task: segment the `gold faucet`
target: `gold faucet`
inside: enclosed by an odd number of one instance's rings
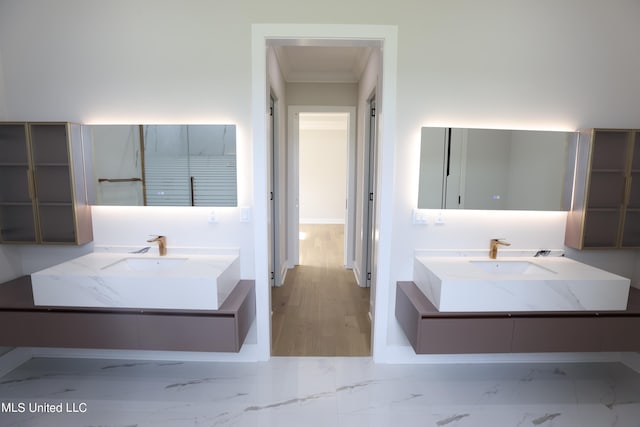
[[[165,256],[167,253],[166,241],[166,237],[161,235],[158,235],[151,239],[147,240],[147,242],[158,242],[159,254],[161,256]]]
[[[498,246],[501,245],[506,246],[510,246],[510,243],[503,241],[505,240],[499,239],[491,239],[490,242],[489,258],[491,259],[495,259],[497,258],[498,250]]]

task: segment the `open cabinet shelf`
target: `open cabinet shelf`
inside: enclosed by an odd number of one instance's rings
[[[575,147],[577,157],[571,209],[568,214],[565,241],[566,246],[578,249],[599,248],[633,248],[640,247],[640,226],[636,225],[640,217],[640,172],[640,131],[613,129],[590,129],[581,131]]]

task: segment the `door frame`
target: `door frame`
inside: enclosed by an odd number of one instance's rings
[[[344,266],[349,269],[353,268],[355,249],[355,209],[356,203],[355,199],[357,166],[356,161],[356,106],[317,106],[289,105],[288,110],[288,175],[288,205],[289,221],[287,225],[288,233],[288,268],[292,268],[299,264],[299,179],[300,175],[299,164],[299,113],[347,113],[349,117],[348,139],[347,146],[347,166],[346,203],[344,217],[345,222],[344,231]]]
[[[377,114],[374,114],[376,104],[375,103],[377,88],[376,86],[367,98],[366,103],[364,130],[364,159],[363,182],[364,186],[363,203],[363,230],[366,231],[366,236],[362,238],[363,252],[363,284],[360,286],[375,288],[376,261],[375,256],[375,231],[376,223],[375,210],[376,206],[375,202],[377,194],[376,182],[377,174],[377,152],[378,144],[377,135],[378,131],[377,126]],[[373,312],[373,301],[370,301],[370,312]],[[370,195],[374,195],[373,199]]]
[[[378,243],[376,247],[377,258],[386,260],[377,264],[377,279],[380,285],[372,296],[375,300],[375,311],[372,315],[372,352],[374,361],[385,361],[388,352],[387,337],[393,295],[390,291],[391,273],[391,264],[398,262],[392,254],[392,239],[394,196],[396,117],[398,26],[382,25],[305,24],[252,24],[251,45],[251,108],[253,193],[254,227],[253,276],[256,288],[255,354],[258,360],[269,360],[271,350],[271,313],[268,256],[268,235],[267,212],[268,208],[266,126],[264,112],[267,101],[267,45],[282,40],[288,44],[347,45],[377,46],[382,48],[381,69],[378,87],[382,89],[378,101],[380,117],[378,185],[377,228]]]
[[[276,115],[277,107],[279,102],[277,96],[270,88],[269,99],[269,109],[267,119],[267,145],[268,165],[267,170],[269,202],[268,213],[268,241],[269,245],[268,260],[270,272],[269,273],[269,280],[270,286],[276,286],[279,279],[278,271],[277,267],[280,263],[279,250],[279,223],[277,219],[279,215],[279,211],[276,196],[278,192],[276,187],[279,179],[279,163],[277,154],[279,146],[279,139]]]

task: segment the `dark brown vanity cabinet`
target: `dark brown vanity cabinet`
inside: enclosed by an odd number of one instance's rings
[[[239,352],[255,319],[256,307],[255,280],[240,280],[218,310],[138,309],[130,308],[66,307],[34,306],[31,277],[23,276],[0,285],[0,324],[12,326],[0,328],[0,346],[118,349],[173,351]]]
[[[65,123],[0,123],[0,243],[63,244],[83,244],[93,240],[90,208],[88,204],[84,165],[86,155],[82,140],[81,125]]]
[[[640,289],[630,288],[627,310],[596,312],[586,311],[530,312],[438,312],[414,282],[397,282],[395,316],[400,326],[417,354],[511,353],[560,352],[599,352],[640,351],[640,335],[636,332],[640,326]]]
[[[640,130],[593,129],[586,131],[581,131],[577,143],[576,170],[574,180],[572,207],[568,214],[565,241],[566,246],[578,249],[593,248],[627,248],[640,247]]]

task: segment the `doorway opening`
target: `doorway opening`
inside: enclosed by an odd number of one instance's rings
[[[344,226],[343,235],[343,247],[339,249],[343,256],[342,265],[350,269],[354,269],[355,255],[356,228],[362,224],[356,223],[356,203],[359,167],[356,156],[358,142],[356,138],[356,125],[357,119],[355,107],[328,106],[301,106],[293,105],[288,107],[288,162],[286,180],[288,212],[286,224],[288,262],[287,269],[300,264],[300,224],[339,224]]]
[[[298,112],[298,205],[299,265],[334,266],[345,266],[349,265],[348,242],[344,231],[347,217],[348,159],[348,149],[350,141],[349,133],[351,114],[347,112]]]
[[[255,246],[254,257],[256,288],[256,316],[257,350],[261,358],[268,359],[271,354],[272,335],[271,288],[269,282],[270,265],[268,258],[270,248],[267,212],[269,208],[269,189],[265,183],[268,176],[267,129],[265,117],[269,91],[273,93],[280,104],[278,129],[285,134],[291,122],[286,119],[287,105],[304,105],[304,102],[295,102],[288,91],[284,92],[285,83],[271,57],[274,46],[370,47],[377,56],[376,68],[365,71],[358,85],[357,121],[358,133],[358,179],[364,180],[362,172],[362,140],[367,100],[361,96],[375,89],[380,111],[386,112],[380,115],[377,181],[380,194],[375,194],[376,219],[371,235],[375,236],[374,259],[391,259],[391,232],[394,156],[397,37],[397,28],[393,26],[367,26],[308,24],[253,24],[252,29],[252,80],[253,176],[255,219]],[[385,341],[388,319],[388,297],[385,284],[382,292],[372,292],[370,297],[372,328],[371,338],[373,359],[385,356]],[[276,230],[281,244],[275,248],[275,272],[281,266],[288,267],[294,255],[288,242],[293,238],[284,226]],[[289,189],[281,178],[276,185],[275,203],[282,208],[279,216],[272,222],[277,226],[280,219],[286,218],[286,224],[291,223],[292,198],[288,197]],[[365,274],[363,248],[360,239],[369,233],[358,226],[357,230],[353,270],[361,285]],[[365,204],[365,189],[359,180],[356,187],[356,219],[362,220]],[[282,145],[276,155],[280,163],[279,172],[286,177],[290,172],[289,164],[291,157],[287,147],[282,150]],[[389,266],[384,263],[378,264],[374,262],[375,280],[389,281]],[[276,142],[285,145],[290,142],[285,139]],[[327,102],[313,105],[335,105]],[[371,290],[375,290],[375,283],[371,283]]]
[[[286,270],[278,277],[282,267],[274,255],[272,299],[272,354],[280,356],[367,356],[371,354],[371,269],[375,267],[371,240],[375,224],[370,212],[374,195],[370,188],[371,175],[377,169],[369,164],[375,157],[368,152],[376,147],[363,136],[369,133],[368,98],[375,94],[378,81],[370,78],[367,86],[359,82],[365,72],[378,77],[381,52],[378,46],[278,46],[271,47],[275,65],[283,76],[288,115],[288,138],[284,155],[288,160],[284,180],[274,184],[274,188],[286,188],[287,215],[271,220],[275,230],[268,235],[279,235],[283,231],[278,229],[285,223],[287,248],[273,248],[276,254],[287,253]],[[331,106],[330,101],[351,104],[343,107]],[[351,72],[345,74],[343,69],[345,62]],[[362,103],[362,116],[355,113]],[[277,84],[268,89],[277,92]],[[281,203],[276,193],[275,205]]]
[[[300,112],[298,116],[298,167],[299,225],[319,226],[324,225],[333,225],[337,227],[313,227],[317,229],[335,230],[344,237],[344,228],[347,209],[347,179],[350,114],[345,112]],[[340,246],[334,244],[323,252],[333,255],[343,253],[341,258],[330,263],[347,265],[346,255]],[[316,257],[305,256],[303,250],[298,262],[302,265],[313,263]],[[300,231],[300,240],[305,241],[304,231]]]
[[[371,328],[369,316],[370,289],[360,287],[352,271],[355,227],[353,219],[354,190],[357,172],[355,158],[355,107],[290,107],[291,133],[289,147],[293,158],[289,182],[295,209],[287,228],[295,241],[291,248],[293,261],[282,286],[272,289],[272,354],[279,356],[369,356],[371,347]]]

